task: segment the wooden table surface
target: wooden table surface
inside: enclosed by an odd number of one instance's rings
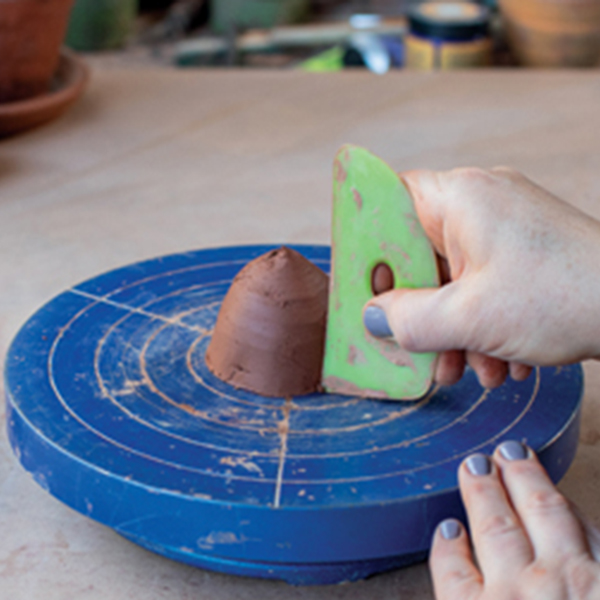
[[[325,243],[329,242],[331,161],[338,147],[346,142],[364,145],[386,159],[397,169],[508,165],[518,168],[545,187],[600,219],[600,74],[596,71],[561,72],[487,71],[450,74],[389,74],[381,78],[357,71],[325,76],[291,72],[179,71],[155,68],[116,68],[97,63],[86,96],[65,117],[41,129],[0,142],[0,342],[0,357],[3,361],[9,341],[26,318],[49,298],[83,279],[123,264],[162,254],[218,245],[268,242]],[[253,580],[211,573],[174,563],[141,549],[106,528],[66,508],[36,485],[14,459],[6,439],[3,406],[0,410],[0,600],[129,599],[285,600],[305,599],[382,600],[433,598],[426,565],[377,576],[367,581],[335,587],[293,588],[281,582]],[[600,364],[585,364],[587,379],[583,426],[578,456],[560,488],[600,523]]]

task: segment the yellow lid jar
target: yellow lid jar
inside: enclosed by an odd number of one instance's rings
[[[491,63],[492,42],[489,33],[489,12],[486,7],[470,2],[425,2],[411,8],[408,15],[409,31],[405,39],[405,63],[408,68],[427,70],[439,69],[443,70],[487,66]]]

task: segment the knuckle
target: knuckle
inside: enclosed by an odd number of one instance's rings
[[[531,513],[540,513],[542,514],[569,510],[569,504],[566,498],[556,490],[553,489],[549,490],[541,490],[531,493],[526,502],[526,510]]]
[[[533,563],[523,572],[517,584],[518,594],[515,596],[520,600],[536,600],[554,598],[571,598],[571,596],[567,596],[564,583],[557,569],[552,568],[548,565],[542,565],[538,563]]]
[[[454,568],[445,572],[441,580],[445,583],[454,585],[472,581],[473,577],[472,571],[466,568]]]
[[[470,600],[479,597],[477,584],[481,585],[483,580],[480,574],[467,567],[463,568],[455,566],[434,574],[433,580],[436,598],[448,598],[464,600]]]
[[[530,480],[538,474],[541,468],[539,464],[535,461],[517,461],[515,462],[510,462],[506,467],[507,472],[513,477],[525,480]]]
[[[518,598],[530,599],[549,598],[568,598],[574,600],[590,600],[597,599],[600,591],[600,583],[598,579],[595,564],[586,557],[579,555],[563,561],[562,564],[534,562],[522,573],[519,588],[523,593]]]
[[[489,481],[485,480],[480,481],[479,479],[476,479],[471,483],[470,494],[475,497],[478,497],[478,502],[481,503],[485,502],[492,497],[495,493],[495,491],[490,489]],[[465,464],[463,461],[463,465]]]
[[[501,538],[510,536],[513,534],[520,532],[520,525],[512,515],[493,515],[483,520],[479,529],[480,534],[489,538]]]
[[[460,206],[467,207],[470,205],[469,198],[473,192],[476,192],[482,188],[487,186],[494,176],[491,172],[477,167],[460,167],[447,172],[445,179],[445,189],[451,191],[452,199],[455,206]]]
[[[537,493],[530,486],[530,482],[540,481],[541,478],[545,479],[545,472],[535,455],[526,460],[511,461],[502,468],[506,475],[514,481],[515,485],[520,485],[522,488],[530,490],[528,497]],[[547,492],[560,493],[556,490],[548,489]]]
[[[597,598],[600,591],[600,584],[598,580],[597,574],[591,566],[590,561],[583,557],[578,557],[567,561],[564,567],[564,573],[566,586],[569,593],[569,597],[578,600]]]
[[[470,600],[479,597],[476,590],[482,583],[481,579],[466,571],[458,569],[447,572],[439,581],[436,587],[440,589],[436,591],[435,598],[450,598],[458,600]]]
[[[596,564],[585,555],[578,555],[564,561],[559,565],[555,563],[533,562],[522,572],[520,577],[514,582],[513,595],[501,595],[510,599],[529,600],[536,600],[550,598],[568,598],[574,600],[595,600],[600,597],[600,581],[598,577]]]
[[[517,170],[512,167],[505,165],[499,165],[490,170],[494,173],[507,176],[510,178],[514,178],[520,176],[520,174]]]
[[[451,172],[452,174],[454,183],[459,186],[461,190],[467,190],[476,191],[480,193],[484,190],[489,190],[491,186],[496,186],[500,183],[505,182],[512,182],[519,181],[523,176],[513,168],[500,166],[490,169],[486,169],[475,167],[469,167],[456,169]]]
[[[469,181],[475,181],[488,180],[490,177],[490,171],[477,167],[461,167],[452,170],[451,173],[454,178],[458,180]]]

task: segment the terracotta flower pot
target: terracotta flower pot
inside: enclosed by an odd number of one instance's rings
[[[65,35],[70,11],[73,0],[1,0],[0,8],[0,102],[9,102],[33,97],[46,92],[59,61],[59,51]]]
[[[571,67],[596,66],[600,59],[600,2],[596,0],[498,0],[504,18],[508,39],[516,58],[525,65],[540,67]]]

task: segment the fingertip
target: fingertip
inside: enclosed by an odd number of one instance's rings
[[[511,462],[533,458],[536,454],[527,445],[517,440],[507,440],[497,446],[494,452],[494,458],[495,460],[499,459],[504,462]]]
[[[430,554],[429,561],[436,599],[440,600],[460,598],[466,598],[480,591],[482,580],[481,575],[474,562],[468,536],[461,522],[455,519],[446,519],[440,523],[436,529]]]
[[[481,453],[475,453],[466,457],[460,464],[458,468],[458,480],[461,497],[467,507],[470,503],[471,496],[481,490],[481,486],[486,486],[490,475],[496,478],[498,474],[498,470],[494,458]]]
[[[505,165],[498,165],[490,169],[492,173],[506,177],[507,179],[516,180],[522,180],[525,178],[524,175],[512,167]]]
[[[447,518],[439,523],[434,532],[429,560],[433,569],[437,564],[439,566],[445,559],[446,563],[450,558],[458,556],[468,560],[470,556],[470,547],[467,533],[462,523],[457,518]]]
[[[450,350],[441,353],[438,358],[435,371],[435,380],[439,385],[448,386],[454,385],[462,378],[466,364],[465,352],[457,350]]]
[[[459,538],[463,531],[462,525],[458,519],[450,518],[443,521],[438,525],[437,532],[442,538],[447,541],[451,541]]]
[[[368,332],[375,338],[384,338],[393,336],[393,332],[390,326],[385,310],[380,306],[376,304],[368,304],[363,311],[363,323]]]
[[[495,449],[492,455],[493,464],[501,471],[503,479],[510,471],[511,477],[525,478],[526,481],[533,474],[541,474],[544,480],[550,481],[549,476],[544,466],[540,461],[535,451],[524,442],[519,440],[507,440],[498,445]]]
[[[534,369],[531,366],[520,363],[514,362],[509,362],[509,372],[511,379],[518,382],[526,380]]]
[[[508,365],[505,361],[476,352],[467,352],[467,362],[475,372],[482,387],[489,389],[494,389],[502,385],[508,375]]]
[[[439,352],[464,347],[463,339],[464,333],[463,322],[465,318],[460,301],[458,284],[454,282],[440,288],[394,289],[383,293],[369,300],[363,313],[363,320],[367,309],[376,306],[383,310],[389,328],[375,329],[376,332],[388,334],[390,330],[400,346],[410,352]]]
[[[459,470],[471,476],[479,477],[491,474],[494,469],[494,466],[490,458],[486,455],[482,453],[474,453],[465,458],[461,464]]]
[[[458,519],[452,518],[447,518],[439,523],[435,529],[432,541],[431,557],[441,552],[443,547],[447,547],[458,541],[462,536],[466,535],[463,525]]]
[[[411,301],[410,296],[419,295],[424,291],[429,293],[429,290],[417,290],[396,288],[378,295],[368,301],[363,310],[363,322],[368,332],[373,336],[377,338],[394,337],[401,347],[410,352],[417,352],[422,351],[418,344],[419,340],[407,333],[414,328],[418,329],[421,318],[420,313],[423,307],[423,303],[416,303]]]

